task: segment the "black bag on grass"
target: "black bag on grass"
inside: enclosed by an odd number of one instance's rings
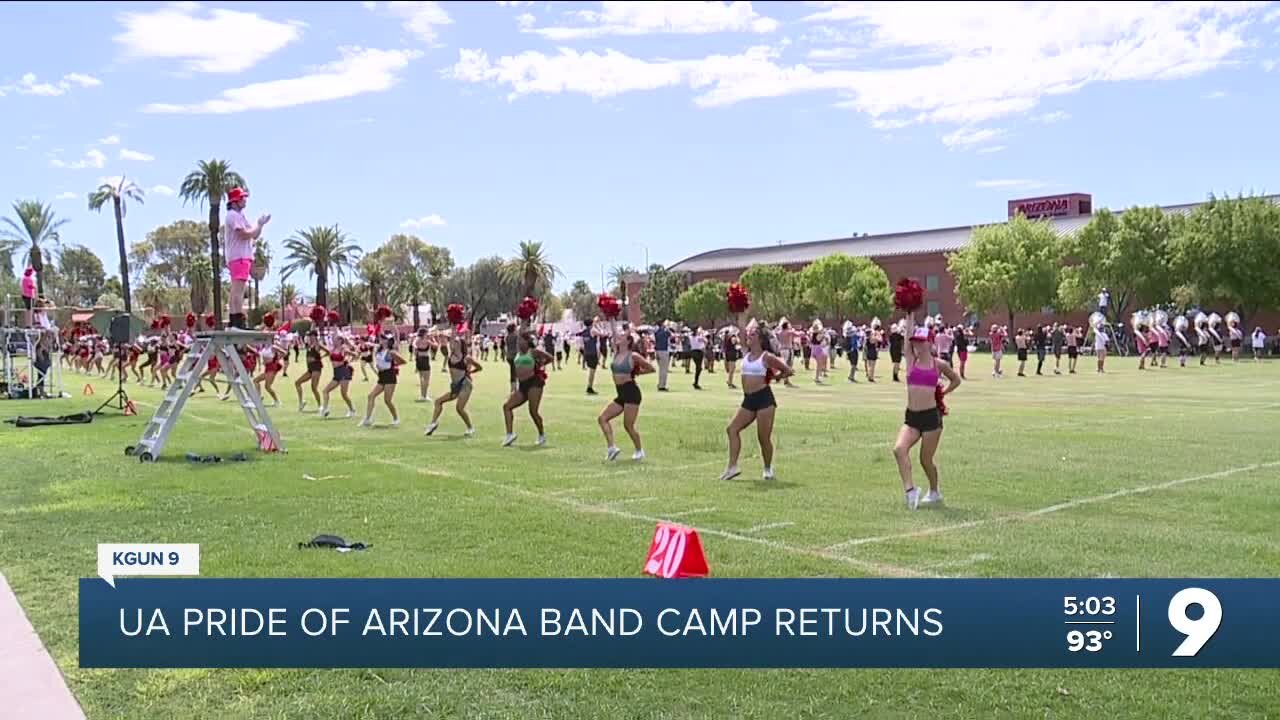
[[[298,544],[299,549],[309,549],[313,548],[328,549],[353,550],[363,550],[372,546],[359,542],[348,544],[343,538],[333,535],[321,534],[312,539],[310,542]]]

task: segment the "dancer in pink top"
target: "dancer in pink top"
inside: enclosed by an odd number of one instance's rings
[[[909,313],[903,331],[908,339],[906,358],[907,405],[903,424],[900,428],[893,451],[899,470],[908,509],[915,510],[920,503],[933,504],[942,502],[938,470],[934,460],[943,430],[942,416],[947,412],[942,398],[960,386],[962,380],[949,364],[932,356],[929,329],[915,326],[914,317]],[[920,463],[929,481],[930,489],[923,499],[913,481],[910,450],[918,441],[921,445]],[[949,380],[945,389],[938,384],[941,376]]]

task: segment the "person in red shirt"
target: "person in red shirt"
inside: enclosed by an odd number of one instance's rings
[[[990,339],[993,363],[993,378],[999,378],[1003,376],[1001,365],[1004,352],[1004,347],[1007,336],[1007,329],[997,325],[992,325],[989,334]]]

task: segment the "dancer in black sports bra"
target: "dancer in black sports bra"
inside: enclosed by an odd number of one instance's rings
[[[473,390],[472,375],[484,368],[468,353],[469,339],[464,335],[459,335],[448,341],[447,363],[451,380],[449,392],[436,399],[432,418],[423,433],[428,436],[432,435],[438,427],[440,417],[447,402],[456,402],[455,410],[466,426],[464,437],[472,436],[475,430],[466,407]]]
[[[323,406],[319,388],[323,366],[322,355],[317,332],[313,331],[307,334],[305,341],[306,371],[295,380],[295,390],[297,394],[299,412],[305,412],[306,402],[303,397],[302,385],[309,381],[317,407]]]
[[[634,351],[635,338],[629,333],[623,332],[615,337],[614,358],[610,365],[617,393],[615,399],[599,414],[598,421],[607,443],[607,461],[614,461],[621,452],[615,443],[611,421],[619,415],[624,416],[624,428],[633,443],[634,449],[633,460],[639,461],[645,458],[640,435],[635,425],[642,399],[641,392],[635,380],[635,376],[654,372],[653,366],[638,352]]]

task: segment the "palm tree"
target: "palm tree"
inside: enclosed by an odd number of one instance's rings
[[[383,302],[385,290],[389,280],[389,276],[384,265],[375,254],[363,257],[358,266],[358,271],[368,289],[368,305],[375,308]]]
[[[613,266],[608,270],[608,279],[618,297],[624,305],[627,301],[627,293],[625,277],[638,272],[635,268],[623,265]]]
[[[519,246],[517,255],[505,263],[502,270],[505,281],[520,285],[525,296],[538,297],[549,291],[554,280],[563,273],[547,259],[541,242],[531,241],[522,241]]]
[[[0,236],[9,241],[13,248],[30,243],[29,260],[30,266],[37,272],[38,294],[43,295],[44,289],[42,245],[60,245],[59,228],[66,224],[69,220],[57,218],[51,205],[46,205],[37,200],[24,200],[16,202],[12,206],[16,219],[8,217],[3,219],[7,229],[0,231]]]
[[[237,173],[231,170],[228,162],[222,160],[213,159],[206,161],[199,161],[197,170],[190,173],[183,181],[179,189],[179,193],[185,203],[190,202],[209,205],[210,263],[216,278],[221,278],[221,265],[219,257],[219,249],[220,209],[223,198],[228,190],[235,187],[248,189],[244,179]],[[222,329],[221,298],[221,283],[216,281],[213,285],[213,311],[217,328]]]
[[[284,313],[286,309],[292,307],[298,297],[298,291],[296,287],[289,283],[283,283],[280,287],[281,318],[284,318]]]
[[[259,275],[258,268],[262,269],[262,276],[265,277],[266,268],[269,268],[272,257],[269,245],[266,240],[259,237],[254,244],[254,262],[255,270],[253,278],[254,280],[254,300],[253,305],[256,310],[260,303],[260,283],[262,278]]]
[[[435,287],[429,272],[417,263],[411,263],[408,267],[402,268],[399,273],[396,282],[391,289],[391,296],[395,305],[412,305],[413,328],[417,330],[421,326],[419,307],[422,300],[430,295]]]
[[[126,313],[132,313],[129,285],[129,274],[123,222],[127,211],[126,200],[133,200],[140,204],[145,202],[145,192],[132,181],[128,181],[122,176],[116,184],[104,182],[88,196],[88,206],[91,211],[100,211],[109,199],[114,207],[121,279]]]
[[[287,277],[297,270],[305,270],[316,278],[315,303],[327,306],[328,276],[337,268],[351,268],[360,250],[359,246],[351,242],[347,235],[335,225],[326,227],[316,226],[299,231],[284,242],[287,263],[282,267],[282,276]]]
[[[148,272],[144,277],[139,291],[139,301],[144,307],[149,308],[153,311],[153,316],[158,316],[165,311],[166,287],[164,282],[155,272]]]
[[[213,274],[208,259],[202,256],[193,259],[186,273],[186,278],[189,285],[192,311],[199,316],[203,316],[206,311],[206,306],[213,283]]]

